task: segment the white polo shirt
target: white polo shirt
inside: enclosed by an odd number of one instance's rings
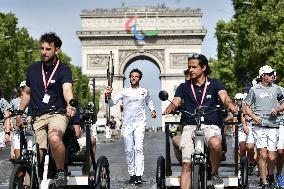
[[[146,104],[148,106],[151,112],[155,110],[154,107],[153,103],[150,97],[149,92],[146,88],[141,87],[135,88],[130,87],[132,86],[128,86],[119,91],[119,93],[115,96],[109,100],[108,105],[112,106],[116,104],[121,100],[123,101],[123,111],[122,126],[146,125],[146,121],[145,106]]]

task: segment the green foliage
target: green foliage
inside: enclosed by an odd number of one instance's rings
[[[6,14],[0,12],[0,67],[1,65],[0,74],[0,87],[4,90],[5,96],[9,98],[11,92],[14,87],[19,86],[19,84],[25,77],[25,71],[31,61],[34,57],[34,53],[37,48],[35,45],[34,41],[29,35],[25,28],[18,29],[17,26],[18,21],[14,14],[10,13]]]
[[[26,28],[17,28],[18,21],[15,15],[12,13],[4,14],[6,13],[0,13],[0,67],[1,65],[0,74],[0,88],[4,89],[5,98],[9,100],[12,91],[15,87],[17,88],[22,80],[25,80],[26,76],[26,72],[29,65],[33,62],[40,60],[39,40],[33,39],[29,34]],[[63,52],[60,52],[59,59],[70,67],[72,71],[74,82],[73,87],[74,97],[79,100],[81,105],[85,105],[92,101],[92,97],[90,92],[89,81],[88,76],[83,75],[79,66],[75,66],[70,64],[71,58]],[[96,103],[98,108],[99,99],[96,94]]]
[[[222,71],[218,74],[220,78],[229,74],[231,69],[233,75],[225,82],[229,82],[229,90],[233,92],[240,92],[240,89],[249,83],[258,75],[258,71],[260,67],[266,64],[270,65],[276,69],[280,85],[284,84],[283,70],[284,66],[282,62],[284,57],[284,0],[265,0],[267,1],[255,0],[248,1],[240,0],[231,0],[235,10],[235,14],[232,20],[228,22],[219,21],[216,28],[216,35],[218,42],[218,62],[214,62],[214,66],[222,69]],[[236,88],[230,84],[232,82],[236,82]]]

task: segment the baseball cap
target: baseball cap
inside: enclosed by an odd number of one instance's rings
[[[26,81],[25,80],[20,83],[20,87],[25,87],[26,85]]]
[[[238,93],[235,95],[235,99],[243,99],[244,95],[242,93]]]
[[[264,66],[262,66],[259,70],[259,76],[262,76],[260,75],[271,73],[276,71],[271,67],[267,65]]]

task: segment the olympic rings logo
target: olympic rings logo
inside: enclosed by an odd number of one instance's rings
[[[158,35],[160,31],[158,29],[151,31],[146,31],[142,29],[141,29],[139,33],[136,22],[134,25],[130,26],[131,22],[135,19],[139,17],[138,16],[134,16],[127,20],[127,21],[125,25],[125,29],[130,32],[133,32],[134,36],[137,39],[135,40],[142,41],[145,37],[145,36],[149,37],[156,36]]]

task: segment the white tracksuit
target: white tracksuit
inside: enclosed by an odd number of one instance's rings
[[[142,176],[144,169],[144,159],[143,148],[144,134],[146,123],[145,105],[147,105],[152,113],[154,109],[153,103],[150,97],[149,92],[146,88],[139,87],[137,88],[133,88],[129,86],[122,89],[116,96],[109,100],[109,105],[112,106],[116,104],[119,100],[123,100],[123,111],[122,126],[121,133],[124,137],[125,150],[128,167],[128,172],[130,176],[136,175],[137,176]]]

